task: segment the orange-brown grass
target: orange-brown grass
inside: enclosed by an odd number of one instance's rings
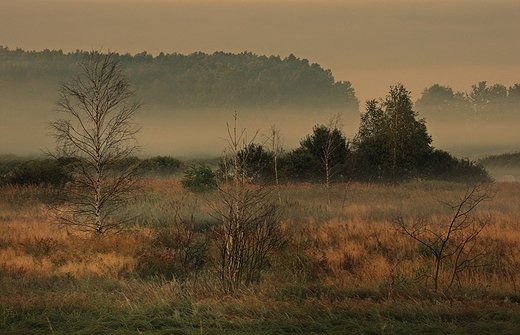
[[[314,267],[314,272],[319,272],[321,281],[340,288],[367,287],[388,289],[388,285],[395,285],[397,280],[409,282],[408,289],[418,288],[425,279],[426,269],[432,266],[432,259],[424,256],[419,252],[420,244],[403,233],[391,222],[396,214],[413,217],[424,217],[434,225],[450,220],[453,213],[442,202],[457,203],[466,190],[466,185],[438,183],[422,183],[420,184],[406,184],[399,187],[381,187],[361,185],[351,185],[347,192],[351,196],[341,210],[330,218],[322,221],[308,220],[302,228],[305,232],[305,239],[313,241],[307,252],[318,266]],[[475,289],[484,290],[497,290],[509,294],[516,295],[520,272],[518,264],[520,260],[518,248],[520,241],[520,231],[518,227],[518,221],[520,198],[518,192],[520,188],[518,184],[495,184],[489,190],[490,194],[496,194],[492,201],[483,203],[475,212],[480,216],[490,216],[489,224],[478,237],[479,242],[475,243],[473,253],[483,254],[477,267],[466,270],[458,274],[455,287],[465,288],[467,292]]]
[[[112,236],[104,238],[81,237],[70,235],[63,231],[54,231],[47,229],[39,222],[24,222],[17,226],[2,225],[2,246],[0,250],[0,267],[8,271],[50,276],[57,275],[66,275],[78,278],[93,276],[112,278],[118,278],[122,276],[129,276],[135,265],[135,255],[142,241],[146,239],[146,235],[126,236]],[[9,232],[4,235],[5,229]],[[44,235],[47,230],[50,234]]]
[[[493,200],[481,204],[475,214],[490,217],[489,224],[478,237],[475,252],[483,252],[482,265],[462,271],[452,289],[444,295],[434,295],[426,277],[433,259],[424,254],[418,243],[402,232],[393,223],[398,214],[411,219],[419,217],[435,222],[446,219],[447,207],[440,202],[456,202],[467,188],[461,184],[428,182],[389,186],[355,184],[335,185],[332,191],[332,206],[328,205],[325,188],[317,185],[287,185],[282,188],[282,223],[287,239],[286,247],[271,259],[262,281],[229,296],[221,290],[214,261],[219,258],[217,254],[209,254],[202,269],[189,276],[164,280],[159,277],[141,277],[137,270],[142,260],[143,251],[165,247],[153,255],[175,255],[170,247],[158,246],[155,238],[158,231],[175,223],[175,216],[188,217],[192,215],[198,220],[209,220],[213,204],[219,201],[218,192],[196,196],[183,190],[178,180],[164,179],[146,179],[132,210],[142,214],[130,229],[120,234],[97,237],[72,233],[53,224],[41,197],[47,191],[40,188],[0,188],[0,284],[7,288],[0,294],[0,318],[7,320],[17,310],[24,311],[58,309],[109,311],[113,308],[134,313],[163,313],[176,315],[171,322],[177,324],[184,316],[197,324],[212,323],[217,331],[228,322],[248,323],[254,320],[277,323],[282,322],[282,315],[293,323],[289,329],[303,331],[296,320],[306,319],[310,324],[324,322],[323,327],[315,331],[327,332],[325,320],[335,320],[340,312],[343,318],[377,319],[378,327],[399,317],[413,315],[420,304],[423,318],[440,318],[438,313],[474,313],[483,308],[507,308],[511,311],[518,309],[511,301],[520,301],[520,184],[496,183],[492,185]],[[453,299],[467,302],[461,305],[453,303]],[[441,302],[446,298],[452,301],[449,306]],[[217,252],[215,248],[209,247],[207,253]],[[382,307],[387,316],[379,315]]]
[[[427,261],[418,255],[416,242],[399,231],[391,222],[396,214],[428,217],[433,221],[439,219],[444,210],[441,201],[455,201],[464,193],[465,185],[448,183],[411,183],[398,186],[379,186],[359,184],[337,185],[334,190],[335,197],[331,209],[327,205],[325,188],[314,185],[288,185],[283,190],[285,208],[283,225],[291,235],[291,247],[300,249],[309,258],[312,275],[337,286],[346,288],[361,285],[376,287],[391,280],[397,271],[400,276],[416,278],[419,265]],[[54,274],[68,274],[78,278],[91,275],[114,277],[130,274],[134,270],[137,252],[152,239],[153,231],[148,228],[138,228],[139,232],[101,237],[78,236],[54,225],[46,215],[45,206],[34,200],[36,197],[16,193],[31,193],[39,190],[23,190],[19,188],[7,188],[2,190],[4,203],[18,202],[17,210],[9,212],[4,205],[4,214],[0,229],[0,264],[11,269],[22,268],[26,271]],[[492,254],[500,255],[502,264],[508,264],[512,269],[492,270],[490,266],[480,272],[488,274],[494,270],[499,274],[504,272],[509,276],[507,286],[515,286],[519,278],[515,270],[520,260],[520,252],[515,246],[520,244],[520,206],[519,185],[510,183],[496,183],[490,192],[497,192],[493,200],[482,204],[478,211],[491,216],[492,222],[478,237],[491,242],[488,247]],[[178,200],[177,205],[184,208],[192,206],[195,196],[183,191],[179,181],[170,179],[146,179],[144,183],[144,194],[153,194],[173,201]],[[192,207],[191,211],[212,211],[207,201],[199,201],[199,207]],[[20,210],[19,199],[25,199],[28,211]],[[211,201],[215,201],[218,193],[213,193]],[[500,277],[495,274],[492,279],[495,283]],[[473,276],[471,283],[477,282]]]

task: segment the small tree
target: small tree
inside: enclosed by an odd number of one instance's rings
[[[266,183],[273,179],[272,160],[273,162],[273,153],[265,149],[263,144],[258,144],[251,142],[238,151],[237,155],[238,163],[237,168],[241,170],[236,172],[244,175],[250,183]],[[234,166],[234,158],[230,156],[231,157],[227,157],[228,163],[220,162],[221,172]],[[233,167],[228,173],[234,171]]]
[[[281,205],[282,203],[280,188],[279,177],[279,164],[278,159],[283,153],[283,142],[281,138],[280,131],[275,125],[271,125],[270,132],[269,136],[267,138],[267,142],[271,151],[272,156],[273,160],[273,169],[275,177],[275,182],[279,204]]]
[[[219,191],[221,198],[221,203],[216,209],[216,218],[221,222],[215,231],[216,241],[220,254],[220,275],[224,289],[229,292],[237,290],[241,284],[247,285],[260,279],[261,273],[268,265],[268,258],[281,244],[283,240],[282,233],[279,223],[279,210],[271,196],[271,190],[264,184],[251,184],[247,172],[248,157],[241,157],[240,154],[246,154],[250,151],[245,150],[251,143],[247,143],[245,130],[237,131],[235,113],[235,122],[232,130],[228,124],[228,147],[229,151],[223,159],[223,173],[226,178],[219,186]]]
[[[63,206],[59,207],[58,215],[60,222],[83,231],[92,231],[98,234],[103,234],[108,231],[120,229],[125,218],[119,214],[136,182],[132,177],[136,166],[131,166],[121,171],[116,171],[112,168],[119,161],[133,155],[139,148],[135,136],[139,129],[133,122],[133,118],[142,104],[135,99],[135,92],[130,89],[130,83],[125,75],[121,64],[114,59],[114,54],[110,53],[103,55],[95,50],[86,55],[86,59],[78,64],[82,73],[60,87],[55,110],[66,117],[50,123],[50,128],[56,143],[56,152],[52,156],[72,159],[73,180],[64,187],[60,199]]]
[[[211,169],[202,162],[197,168],[195,164],[191,164],[189,168],[184,172],[184,176],[181,181],[182,187],[196,193],[199,192],[204,192],[217,189],[216,178],[215,173]]]
[[[334,115],[329,120],[328,125],[323,125],[315,126],[313,130],[313,134],[308,136],[301,142],[301,146],[313,155],[320,163],[325,176],[325,183],[327,191],[327,195],[329,206],[331,205],[330,185],[332,178],[342,170],[346,161],[348,153],[348,145],[346,139],[341,130],[342,126],[341,115]]]
[[[446,215],[445,220],[441,222],[431,222],[422,218],[408,222],[401,216],[395,219],[394,223],[402,233],[407,235],[419,243],[420,249],[424,250],[424,256],[432,261],[428,277],[433,283],[433,291],[447,293],[452,286],[459,273],[468,268],[482,266],[481,260],[487,250],[479,245],[478,236],[489,223],[489,218],[476,215],[475,210],[479,204],[492,199],[492,194],[480,184],[468,188],[462,197],[454,202],[442,202],[449,210],[450,214]]]
[[[414,111],[410,96],[410,92],[405,89],[403,85],[399,84],[391,87],[389,93],[383,101],[379,102],[375,100],[368,101],[366,105],[366,112],[362,115],[358,134],[355,137],[353,142],[356,153],[356,169],[362,173],[370,181],[397,182],[417,177],[419,166],[432,150],[431,145],[432,140],[427,131],[425,119],[418,119],[418,113]]]

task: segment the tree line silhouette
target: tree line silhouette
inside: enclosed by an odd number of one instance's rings
[[[155,105],[163,105],[173,108],[239,108],[294,107],[338,109],[348,111],[358,111],[359,101],[350,82],[335,80],[330,70],[325,70],[319,65],[296,57],[292,54],[284,58],[277,56],[259,56],[250,52],[243,52],[238,54],[219,52],[208,54],[199,51],[188,55],[161,53],[155,57],[145,51],[134,55],[114,53],[114,59],[121,62],[124,66],[128,77],[143,100]],[[26,51],[19,49],[13,50],[0,46],[0,84],[7,89],[11,87],[31,95],[43,96],[48,95],[49,86],[53,91],[57,84],[68,80],[75,72],[77,64],[87,53],[79,50],[67,54],[60,50]]]

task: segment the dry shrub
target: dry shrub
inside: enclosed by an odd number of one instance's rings
[[[138,254],[136,261],[136,271],[138,275],[145,278],[150,277],[163,277],[169,279],[177,278],[183,280],[203,269],[208,257],[209,242],[207,236],[195,231],[195,221],[193,216],[187,219],[183,219],[177,216],[174,220],[171,225],[160,228],[153,232],[149,243]]]

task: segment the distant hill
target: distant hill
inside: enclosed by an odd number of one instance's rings
[[[221,52],[210,54],[199,52],[188,55],[162,53],[155,57],[145,52],[133,55],[128,54],[115,54],[125,66],[129,77],[138,93],[146,104],[182,109],[199,108],[277,108],[296,107],[338,109],[344,112],[358,112],[359,102],[349,81],[335,81],[331,71],[323,69],[320,65],[298,58],[292,54],[285,58],[278,56],[259,56],[250,52],[236,54]],[[12,50],[0,46],[0,82],[1,94],[26,96],[32,99],[55,99],[57,84],[66,81],[78,72],[76,67],[77,61],[83,58],[85,52],[64,53],[60,50],[26,51],[19,49]]]

